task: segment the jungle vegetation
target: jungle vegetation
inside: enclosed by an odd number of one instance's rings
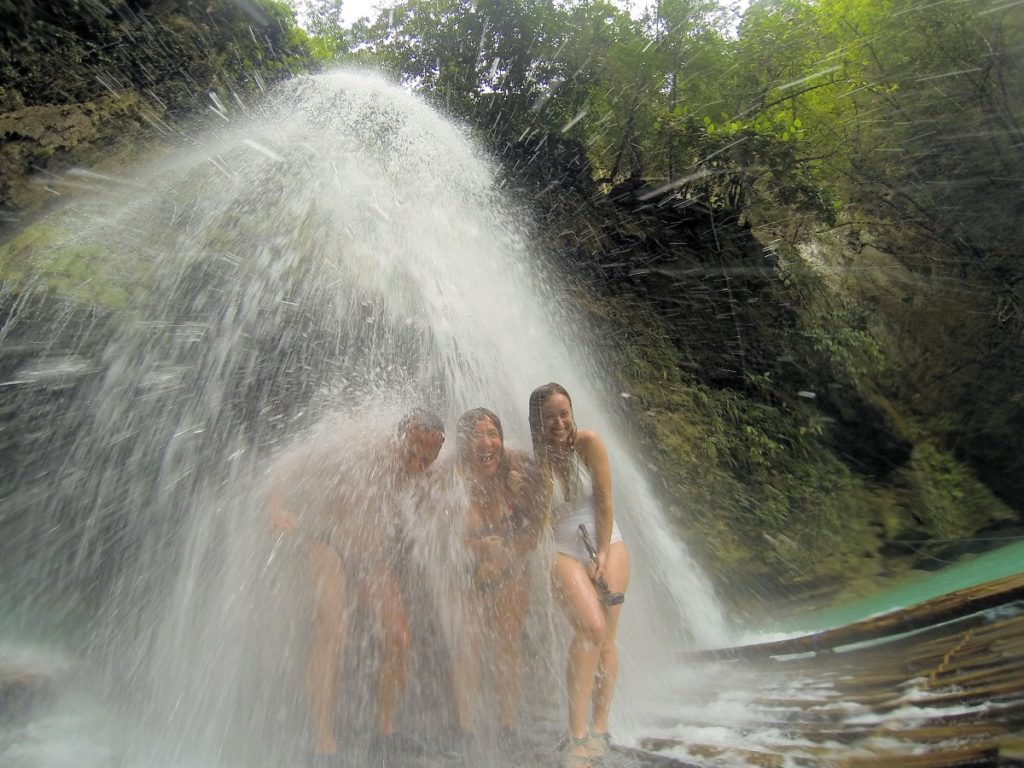
[[[25,180],[30,172],[125,151],[125,135],[172,135],[195,114],[225,101],[251,99],[276,78],[341,62],[382,69],[470,127],[501,165],[510,190],[534,213],[543,248],[574,283],[582,314],[612,342],[606,354],[624,398],[623,417],[637,424],[663,480],[665,504],[710,572],[730,575],[731,595],[836,591],[859,580],[929,563],[1020,522],[1024,507],[1024,261],[1024,5],[993,0],[755,0],[741,13],[711,0],[661,0],[632,11],[604,0],[408,0],[347,27],[339,0],[296,0],[300,13],[278,0],[65,0],[0,6],[0,129],[4,134],[1,201],[8,221],[44,203]]]

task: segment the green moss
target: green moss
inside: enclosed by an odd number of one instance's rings
[[[952,456],[927,441],[915,446],[910,467],[904,474],[910,494],[910,509],[912,524],[918,531],[933,539],[947,541],[967,537],[994,521],[1008,521],[1016,518],[1016,514],[1002,502],[963,465]]]
[[[20,31],[9,50],[0,50],[0,74],[5,83],[0,93],[0,134],[4,139],[0,155],[0,206],[23,213],[37,210],[52,200],[52,194],[29,178],[41,169],[58,175],[69,166],[90,166],[117,153],[143,135],[153,142],[181,130],[191,118],[209,108],[208,92],[217,91],[226,104],[234,93],[242,99],[291,74],[308,70],[313,62],[307,38],[295,25],[293,9],[279,1],[179,3],[157,0],[131,14],[97,14],[94,7],[79,3],[53,5],[24,4],[11,13]]]
[[[583,304],[604,336],[620,339],[611,368],[623,373],[622,387],[632,395],[633,412],[678,510],[677,524],[704,564],[726,589],[740,590],[751,585],[783,592],[841,583],[877,552],[879,541],[872,506],[876,501],[869,483],[849,470],[819,444],[821,429],[816,412],[768,405],[731,390],[712,389],[683,374],[678,352],[659,329],[658,318],[630,300],[584,297]]]
[[[116,275],[116,261],[108,250],[99,246],[77,243],[69,232],[57,225],[41,223],[28,228],[18,236],[0,246],[0,279],[16,292],[41,289],[79,303],[92,304],[108,308],[119,308],[128,305],[131,287]]]

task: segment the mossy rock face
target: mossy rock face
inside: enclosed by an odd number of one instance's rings
[[[803,261],[804,271],[816,271],[821,289],[806,293],[808,310],[823,319],[833,306],[842,308],[835,316],[856,319],[858,335],[874,339],[878,349],[884,351],[884,367],[859,376],[857,386],[884,393],[889,420],[897,424],[899,434],[930,442],[953,455],[1006,503],[1024,514],[1024,454],[1020,441],[1024,431],[1024,407],[1020,395],[1024,371],[1019,315],[1020,283],[1006,277],[985,288],[999,272],[969,276],[975,267],[982,268],[993,254],[976,253],[969,264],[951,252],[950,246],[907,228],[859,221],[839,230],[819,235]],[[840,334],[830,330],[829,337],[838,339]],[[1016,258],[1007,257],[1005,263],[1018,263]]]
[[[942,451],[933,444],[924,441],[915,447],[907,478],[907,484],[911,495],[910,510],[914,527],[929,538],[938,541],[949,541],[967,537],[990,524],[1015,520],[1018,516],[976,478],[970,470],[948,453]]]
[[[61,169],[92,160],[113,140],[123,141],[145,124],[152,110],[133,93],[128,92],[78,104],[32,106],[0,116],[0,138],[4,139],[0,151],[0,205],[12,210],[29,209],[54,198],[56,193],[46,188],[56,180],[55,175],[45,176],[39,173],[52,166]]]
[[[607,217],[608,199],[589,206],[578,189],[569,208],[580,221],[561,220],[549,211],[545,224],[572,255],[572,271],[590,273],[578,295],[593,336],[612,342],[601,368],[616,375],[634,427],[664,481],[666,506],[693,553],[715,580],[721,593],[742,603],[759,596],[838,595],[854,583],[860,591],[914,565],[915,557],[904,542],[924,543],[969,536],[1015,516],[957,456],[942,448],[944,429],[936,430],[936,414],[917,413],[903,394],[906,364],[899,355],[913,349],[909,326],[881,323],[874,313],[879,305],[892,314],[908,304],[884,292],[903,286],[864,281],[862,294],[850,289],[858,270],[846,270],[835,280],[806,265],[797,251],[781,257],[778,273],[762,264],[743,290],[756,298],[744,315],[715,321],[686,310],[686,295],[668,306],[669,289],[650,291],[628,272],[671,261],[671,248],[659,241],[666,230],[621,212]],[[745,358],[743,377],[723,378],[712,372],[715,355],[705,358],[707,341],[736,319],[745,342],[758,349]],[[736,231],[728,264],[743,263],[747,233]],[[776,338],[767,347],[745,329],[758,322]],[[713,257],[677,248],[680,257],[698,261]],[[875,247],[871,257],[884,263],[888,257]],[[631,247],[622,248],[623,236],[635,234]],[[690,225],[680,220],[673,231]]]
[[[637,425],[666,485],[670,511],[692,550],[727,594],[741,594],[755,586],[760,594],[782,595],[837,586],[862,569],[875,568],[880,539],[871,484],[830,453],[823,441],[817,412],[769,405],[730,390],[712,388],[681,372],[678,349],[660,332],[656,314],[629,301],[583,297],[592,325],[602,337],[620,339],[608,368],[621,374],[621,387],[627,393],[632,422]]]
[[[0,116],[0,134],[6,142],[29,141],[43,148],[58,149],[67,149],[94,137],[96,133],[96,122],[93,118],[96,111],[96,104],[92,102],[67,106],[33,106]]]
[[[308,71],[313,64],[306,36],[295,25],[293,10],[278,0],[212,0],[202,3],[161,0],[130,4],[117,0],[93,0],[87,3],[28,3],[0,9],[0,138],[0,210],[8,221],[35,212],[56,197],[47,187],[53,179],[72,166],[89,166],[113,156],[135,156],[137,141],[153,142],[180,133],[191,117],[209,108],[211,91],[225,103],[243,99],[291,73]]]
[[[80,304],[87,304],[109,309],[117,309],[127,305],[133,289],[138,286],[137,276],[128,276],[119,266],[119,260],[106,249],[98,245],[78,242],[62,225],[43,221],[29,227],[16,237],[0,246],[0,280],[6,284],[8,291],[15,294],[38,291]]]

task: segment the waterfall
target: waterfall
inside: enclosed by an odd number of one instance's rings
[[[629,437],[628,417],[594,362],[600,341],[580,325],[545,266],[527,216],[501,193],[493,167],[468,134],[409,93],[367,72],[341,71],[294,79],[271,91],[257,108],[219,109],[222,124],[141,167],[114,174],[80,173],[69,179],[82,190],[18,237],[31,262],[3,296],[3,452],[9,457],[0,509],[5,634],[30,645],[50,644],[82,662],[72,700],[75,713],[94,711],[81,727],[140,765],[281,765],[308,742],[301,677],[307,634],[302,582],[288,565],[290,550],[270,536],[260,493],[275,457],[302,442],[332,441],[340,452],[372,431],[386,432],[410,406],[430,406],[452,430],[457,415],[471,406],[488,406],[503,418],[507,446],[529,449],[526,402],[534,386],[556,380],[572,393],[578,425],[599,430],[610,448],[616,515],[631,553],[633,576],[619,631],[621,670],[614,717],[619,733],[637,730],[667,682],[685,674],[675,659],[683,647],[724,643],[724,622],[710,586],[669,527],[654,491],[657,481]],[[539,600],[526,662],[536,680],[546,680],[562,717],[561,663],[546,651],[564,652],[563,618]],[[414,680],[441,656],[428,632],[415,637],[420,660],[403,711],[445,707],[440,686]],[[360,688],[346,704],[354,717],[372,704]],[[349,666],[372,658],[366,642],[350,652]],[[80,751],[69,765],[91,766]]]

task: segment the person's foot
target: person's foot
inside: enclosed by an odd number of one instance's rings
[[[590,739],[591,753],[595,756],[602,757],[610,752],[611,748],[611,735],[606,731],[602,732],[592,732],[589,738]]]
[[[590,736],[575,738],[569,735],[564,742],[561,751],[561,762],[562,768],[595,768],[595,756]]]

